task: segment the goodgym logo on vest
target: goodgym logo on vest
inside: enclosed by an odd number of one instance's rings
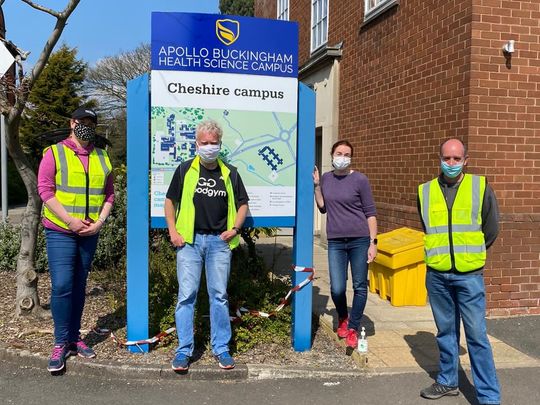
[[[217,19],[216,22],[216,35],[219,40],[223,43],[228,46],[232,44],[239,38],[240,30],[240,23],[237,21],[229,19]]]

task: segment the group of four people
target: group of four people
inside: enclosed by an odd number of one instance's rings
[[[481,404],[496,404],[500,402],[499,386],[485,324],[485,291],[482,273],[486,257],[486,249],[495,241],[498,231],[498,211],[495,196],[484,177],[463,173],[468,159],[466,146],[459,139],[448,139],[440,147],[441,175],[418,187],[418,207],[424,231],[427,272],[426,284],[437,329],[437,341],[440,353],[440,372],[435,383],[420,392],[423,397],[432,399],[458,394],[458,377],[460,321],[463,322],[478,399]],[[223,133],[217,122],[206,120],[198,125],[196,131],[196,157],[179,165],[174,174],[165,199],[165,214],[170,240],[177,250],[178,301],[175,316],[179,343],[171,367],[177,371],[187,371],[194,348],[193,329],[194,310],[203,267],[205,271],[210,305],[211,347],[220,367],[228,370],[236,366],[228,347],[231,336],[227,287],[230,272],[231,250],[238,246],[240,230],[247,214],[249,197],[237,169],[219,158]],[[111,211],[114,199],[111,165],[106,151],[93,145],[97,117],[94,111],[85,107],[75,110],[70,121],[71,133],[67,139],[46,149],[38,172],[38,191],[44,203],[43,224],[45,228],[52,288],[51,299],[55,341],[48,368],[52,373],[63,370],[67,356],[95,357],[95,352],[84,343],[79,332],[84,304],[86,282],[100,230]],[[360,325],[367,299],[367,282],[368,264],[377,256],[377,225],[375,204],[367,176],[350,168],[354,150],[351,143],[342,139],[334,144],[331,151],[333,170],[320,176],[316,167],[313,173],[316,204],[321,212],[327,214],[328,259],[332,298],[338,315],[337,334],[351,347],[356,347]],[[350,313],[347,306],[346,289],[350,265],[354,295]]]

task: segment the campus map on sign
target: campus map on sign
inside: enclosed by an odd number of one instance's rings
[[[179,164],[196,156],[195,135],[196,125],[203,120],[212,119],[220,123],[224,132],[222,148],[220,156],[223,160],[237,167],[241,173],[243,181],[251,197],[250,212],[265,215],[264,211],[271,210],[273,214],[284,214],[283,209],[289,205],[294,197],[294,189],[296,173],[296,114],[280,112],[249,112],[234,110],[194,108],[192,107],[178,108],[152,107],[152,138],[151,165],[154,200],[160,207],[175,170]]]

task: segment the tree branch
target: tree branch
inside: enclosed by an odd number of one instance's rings
[[[79,0],[70,0],[65,9],[60,13],[46,9],[34,3],[30,0],[21,0],[24,2],[37,9],[48,13],[55,16],[57,20],[56,24],[39,56],[38,60],[34,66],[29,77],[24,81],[28,91],[23,93],[16,103],[15,109],[22,112],[23,110],[29,94],[36,80],[39,76],[44,68],[48,60],[66,25],[66,21],[81,1]]]
[[[61,17],[60,13],[56,11],[37,4],[30,0],[20,0],[27,4],[33,8],[38,10],[49,14],[57,18]]]

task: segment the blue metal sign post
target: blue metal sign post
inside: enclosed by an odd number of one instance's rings
[[[299,87],[298,137],[297,183],[296,204],[296,225],[294,229],[294,248],[293,255],[296,266],[307,267],[313,267],[313,240],[314,190],[312,174],[315,163],[315,92],[300,82]],[[294,351],[305,351],[311,349],[312,283],[310,283],[294,294],[292,305],[292,337]],[[310,275],[304,272],[294,272],[292,279],[293,286],[299,284]]]
[[[127,267],[127,338],[132,341],[141,340],[148,338],[148,323],[149,237],[149,199],[148,195],[149,185],[149,109],[150,105],[149,94],[149,76],[147,74],[128,82],[127,90],[128,97],[127,106],[127,129],[128,133],[127,152]],[[148,351],[148,345],[142,345],[138,347],[129,346],[129,350],[133,352]]]

